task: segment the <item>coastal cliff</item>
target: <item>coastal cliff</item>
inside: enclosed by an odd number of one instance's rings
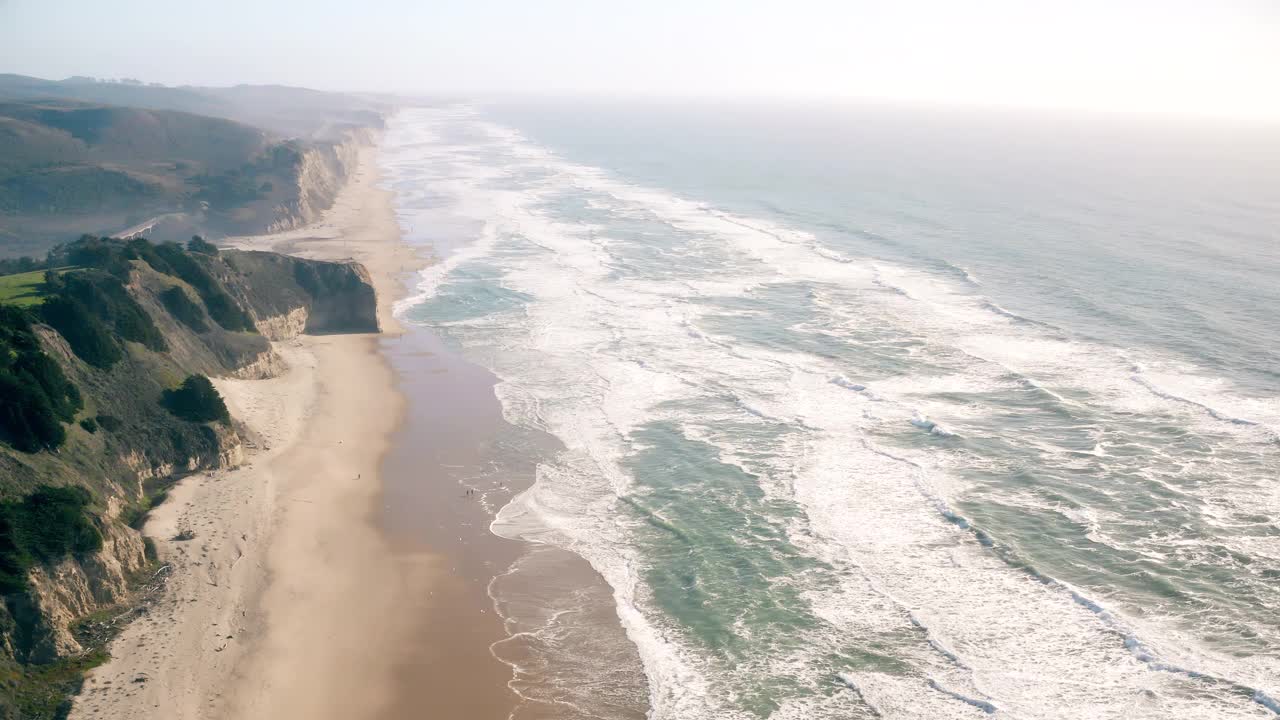
[[[273,206],[274,217],[263,230],[270,233],[296,228],[317,221],[323,212],[330,208],[347,179],[357,166],[360,147],[375,144],[375,131],[368,128],[355,128],[345,131],[338,140],[314,144],[300,151],[298,159],[289,172],[290,178],[286,195]]]
[[[121,616],[136,597],[138,587],[162,573],[135,526],[174,481],[185,474],[235,467],[243,460],[245,443],[236,420],[193,416],[175,403],[176,389],[204,376],[271,377],[286,367],[270,343],[305,333],[378,331],[373,290],[366,270],[358,264],[315,261],[262,252],[220,251],[206,243],[192,244],[197,251],[139,240],[84,239],[57,250],[37,303],[23,309],[0,304],[0,335],[12,365],[0,368],[18,378],[37,371],[44,390],[38,395],[0,398],[22,412],[6,410],[0,418],[0,578],[4,583],[0,620],[0,718],[54,717],[83,670],[102,656],[104,615]],[[38,423],[42,412],[58,415],[55,422]]]
[[[229,250],[223,252],[224,261],[235,270],[224,279],[228,286],[239,295],[254,314],[259,332],[273,339],[305,332],[311,334],[377,332],[376,299],[371,280],[365,268],[354,262],[328,262],[312,261],[270,252]]]

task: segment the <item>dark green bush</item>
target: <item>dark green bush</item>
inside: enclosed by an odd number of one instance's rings
[[[57,248],[51,253],[51,258],[54,262],[53,266],[70,265],[103,270],[118,277],[127,277],[130,266],[126,254],[122,250],[121,242],[84,234],[80,239],[68,245]]]
[[[190,252],[194,252],[209,255],[219,255],[219,248],[215,245],[205,240],[200,235],[194,235],[188,243],[187,248]]]
[[[84,488],[42,486],[21,501],[0,503],[0,593],[9,594],[23,591],[26,586],[26,572],[38,562],[51,563],[69,555],[93,552],[102,546],[102,537],[85,512],[92,498]]]
[[[46,260],[40,260],[29,257],[20,257],[18,258],[0,258],[0,276],[30,272],[47,268],[48,264]]]
[[[95,418],[99,426],[103,429],[109,432],[115,432],[119,430],[123,427],[123,423],[117,418],[110,415],[100,414]]]
[[[218,292],[204,298],[209,314],[219,325],[228,330],[252,331],[256,328],[253,323],[236,301],[224,292]]]
[[[39,308],[43,321],[59,332],[77,356],[90,365],[103,369],[109,368],[122,358],[121,350],[104,324],[79,301],[59,295],[47,299]]]
[[[136,238],[128,241],[125,245],[124,253],[128,258],[142,260],[148,264],[156,271],[166,274],[173,274],[173,269],[161,256],[154,245],[144,238]]]
[[[32,453],[45,449],[55,449],[65,442],[66,432],[59,420],[52,410],[48,401],[38,389],[27,386],[10,375],[0,375],[0,428],[6,441],[20,451]]]
[[[162,397],[162,404],[177,417],[194,422],[210,422],[215,421],[226,423],[230,421],[229,413],[222,398],[207,377],[200,375],[190,375],[178,389],[165,390]]]
[[[160,298],[167,310],[177,319],[193,331],[197,333],[203,333],[208,331],[208,326],[204,319],[204,313],[198,304],[194,302],[180,286],[173,286],[161,293]]]
[[[64,374],[61,368],[53,358],[41,351],[17,358],[15,363],[11,366],[18,377],[33,384],[42,390],[48,399],[55,415],[69,422],[82,407],[82,398],[78,389]]]
[[[176,243],[163,243],[154,247],[155,252],[172,270],[171,274],[181,278],[202,294],[216,288],[217,282],[201,265],[189,256],[182,246]]]
[[[98,426],[97,422],[92,418],[85,418],[79,421],[79,425],[88,432],[92,434],[97,432]]]
[[[75,385],[66,378],[58,364],[43,351],[30,325],[31,317],[23,310],[10,306],[0,306],[0,437],[17,449],[27,452],[58,448],[66,438],[62,422],[70,422],[82,406],[82,399]]]

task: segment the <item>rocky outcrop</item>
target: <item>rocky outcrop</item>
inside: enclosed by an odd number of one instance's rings
[[[231,371],[228,375],[233,378],[247,380],[259,380],[277,377],[285,373],[288,369],[288,365],[282,357],[273,350],[266,350],[255,359]]]
[[[308,329],[309,311],[306,306],[298,306],[282,314],[260,317],[255,324],[260,334],[272,341],[286,340],[302,334]]]

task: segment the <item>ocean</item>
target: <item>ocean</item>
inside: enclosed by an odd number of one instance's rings
[[[499,379],[494,389],[514,438],[537,432],[551,441],[511,444],[537,455],[534,485],[492,508],[492,533],[525,541],[527,550],[488,589],[512,636],[491,650],[512,668],[519,718],[1080,718],[1271,718],[1280,713],[1280,133],[1273,128],[1118,117],[901,107],[564,102],[432,106],[404,110],[390,122],[381,157],[406,238],[437,255],[397,314]],[[584,558],[604,582],[556,572],[565,557]],[[481,495],[504,485],[499,473],[474,480]]]

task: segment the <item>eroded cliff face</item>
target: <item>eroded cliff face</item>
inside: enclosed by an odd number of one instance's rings
[[[45,663],[82,652],[83,648],[70,629],[74,622],[101,609],[119,605],[130,597],[132,584],[149,565],[144,543],[140,534],[110,518],[100,525],[104,545],[98,552],[77,559],[69,557],[52,566],[38,566],[30,571],[28,595],[13,605],[16,624],[19,629],[14,645],[15,656],[22,662]]]
[[[245,380],[262,380],[280,376],[288,370],[288,365],[282,357],[273,349],[269,349],[259,354],[257,358],[227,373],[228,376]]]
[[[310,147],[303,151],[293,179],[295,184],[288,198],[274,207],[276,218],[264,229],[269,233],[292,229],[314,222],[332,205],[350,173],[357,167],[360,148],[374,144],[376,130],[361,128],[346,131],[341,140]]]
[[[256,326],[260,334],[272,341],[286,340],[302,334],[306,331],[310,313],[306,306],[298,306],[279,314],[259,316],[256,320]]]
[[[260,189],[252,199],[206,201],[191,209],[189,216],[180,219],[175,217],[157,227],[158,231],[177,237],[181,227],[187,237],[191,232],[236,235],[254,235],[289,230],[315,222],[334,202],[340,190],[357,167],[361,150],[374,144],[380,129],[365,127],[352,127],[339,130],[324,139],[290,140],[275,144],[257,159],[260,169],[251,181]]]
[[[243,441],[235,427],[211,425],[203,428],[210,441],[203,452],[194,452],[179,460],[158,461],[143,450],[134,449],[118,456],[119,462],[134,472],[131,485],[137,487],[134,492],[125,494],[127,500],[134,502],[141,500],[145,495],[146,486],[151,481],[161,481],[200,471],[230,469],[238,466],[244,459]]]

